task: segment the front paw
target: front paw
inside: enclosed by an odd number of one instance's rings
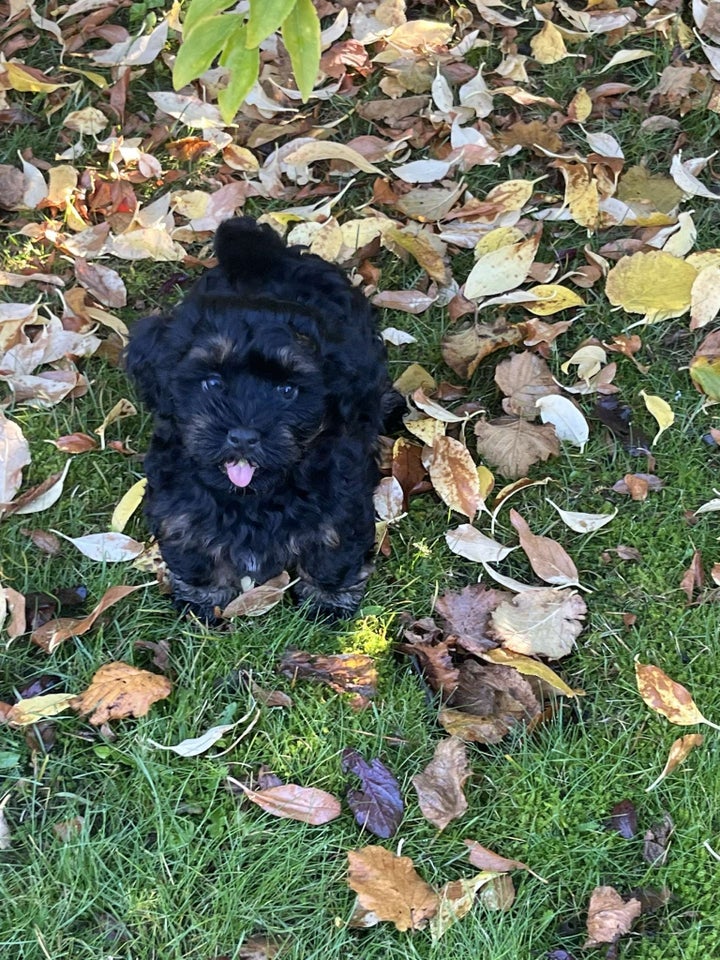
[[[367,577],[350,586],[337,589],[324,589],[312,581],[300,579],[294,589],[296,598],[306,613],[319,619],[325,619],[335,622],[351,618],[357,611],[365,592]]]

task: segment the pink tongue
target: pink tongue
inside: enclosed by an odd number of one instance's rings
[[[247,486],[251,481],[256,467],[250,465],[247,461],[242,460],[235,463],[228,462],[225,465],[228,477],[232,483],[238,487],[243,488]]]

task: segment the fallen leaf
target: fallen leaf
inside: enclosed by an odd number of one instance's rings
[[[583,451],[589,437],[589,426],[583,414],[570,399],[557,395],[546,395],[537,399],[535,405],[539,411],[542,423],[552,425],[559,440],[572,443]]]
[[[641,914],[641,905],[639,900],[633,898],[626,902],[622,898],[612,886],[596,887],[591,896],[588,912],[587,926],[588,938],[583,946],[586,948],[605,943],[614,943],[623,935],[629,932],[633,922]]]
[[[503,319],[492,325],[476,323],[458,332],[445,335],[441,342],[441,347],[443,359],[451,369],[463,379],[469,379],[474,373],[481,361],[491,354],[506,347],[518,344],[522,339],[522,332],[519,326],[510,326]]]
[[[695,589],[701,590],[704,585],[704,573],[701,552],[695,549],[690,566],[685,572],[681,581],[680,587],[686,595],[688,603],[692,603]]]
[[[682,763],[683,763],[689,754],[696,746],[700,746],[703,742],[704,738],[702,734],[689,734],[676,739],[671,746],[665,766],[657,778],[650,786],[646,788],[646,792],[651,791]]]
[[[464,295],[471,300],[481,299],[515,289],[527,278],[540,242],[540,234],[484,254],[479,258],[469,274],[464,287]]]
[[[532,533],[527,523],[517,511],[511,509],[509,515],[512,524],[518,532],[521,547],[527,556],[534,572],[545,582],[559,586],[578,585],[578,572],[574,563],[560,544],[549,538],[536,535]]]
[[[674,423],[675,416],[673,411],[669,404],[659,396],[651,395],[647,394],[644,390],[640,390],[640,395],[644,398],[645,405],[658,424],[659,429],[652,442],[653,446],[665,430]]]
[[[304,787],[294,784],[285,784],[257,791],[252,790],[233,778],[228,779],[241,788],[247,798],[268,813],[277,817],[294,820],[313,825],[322,825],[336,819],[341,813],[341,803],[333,796],[325,791],[316,788]]]
[[[357,894],[359,903],[376,918],[374,922],[391,921],[399,931],[422,929],[437,911],[439,903],[438,894],[418,875],[410,858],[397,856],[381,847],[370,846],[360,850],[348,851],[348,885]]]
[[[16,727],[20,727],[38,723],[42,720],[59,714],[72,706],[76,695],[65,693],[52,693],[19,700],[10,710],[6,718],[9,725]]]
[[[327,684],[338,693],[350,692],[364,699],[374,696],[377,686],[377,669],[373,658],[363,653],[334,654],[326,656],[288,649],[283,655],[278,668],[280,673],[294,680],[298,678],[316,680]]]
[[[582,631],[587,609],[584,599],[574,591],[542,587],[525,591],[498,605],[491,615],[491,633],[507,650],[527,656],[544,656],[550,659],[558,659],[571,653],[577,638]]]
[[[186,739],[175,745],[163,745],[151,739],[147,741],[157,749],[171,751],[184,758],[198,756],[204,753],[246,718],[242,718],[234,723],[217,725],[210,728],[199,737]]]
[[[438,598],[436,602],[436,610],[442,617],[446,627],[446,631],[454,637],[456,644],[468,652],[479,655],[495,644],[487,635],[490,614],[501,602],[509,597],[505,592],[489,588],[481,583],[467,585],[460,593],[448,592]]]
[[[634,804],[629,800],[623,800],[618,803],[612,808],[610,818],[605,822],[604,826],[606,830],[617,832],[625,839],[631,839],[636,835],[637,829],[637,811]]]
[[[395,834],[399,828],[404,810],[399,784],[387,767],[377,758],[368,763],[356,750],[347,747],[342,754],[341,765],[343,772],[353,772],[361,781],[363,789],[350,789],[347,793],[347,801],[359,826],[381,838],[386,839]]]
[[[116,506],[111,517],[110,524],[110,531],[116,533],[121,533],[129,520],[143,501],[147,484],[147,478],[141,478],[128,489]]]
[[[605,292],[612,306],[620,306],[627,312],[645,314],[649,321],[680,316],[690,308],[692,287],[698,272],[695,267],[664,251],[637,252],[622,258],[608,273]]]
[[[130,586],[122,585],[109,588],[96,606],[88,616],[82,619],[66,618],[46,621],[32,632],[31,641],[39,646],[50,654],[64,641],[73,636],[80,636],[87,632],[107,609],[137,590],[144,589],[147,585],[143,584],[136,586]]]
[[[463,785],[471,774],[465,743],[455,737],[439,741],[436,746],[432,760],[420,773],[412,777],[412,782],[418,795],[418,800],[421,812],[426,819],[441,831],[453,820],[461,816],[466,811],[468,804],[463,792]]]
[[[166,677],[135,668],[123,662],[115,662],[102,665],[94,675],[90,685],[85,691],[74,699],[71,705],[80,715],[89,715],[89,724],[99,726],[115,719],[123,719],[130,716],[139,717],[146,715],[153,703],[168,697],[172,691],[172,684]]]
[[[223,618],[229,618],[244,616],[262,616],[279,603],[283,598],[288,589],[297,581],[291,581],[288,573],[284,570],[281,574],[263,584],[255,586],[241,594],[230,602],[222,611]]]
[[[551,689],[571,698],[583,693],[573,689],[564,681],[546,664],[530,656],[516,653],[503,647],[497,647],[479,654],[482,658],[493,663],[512,667],[523,675],[536,677]]]
[[[382,478],[375,490],[373,500],[376,516],[381,520],[391,522],[398,519],[403,515],[405,504],[405,498],[403,488],[395,476]]]
[[[530,467],[551,457],[559,455],[560,445],[553,424],[535,425],[520,418],[504,417],[492,421],[479,421],[475,426],[479,455],[486,460],[504,476],[510,479],[526,476]]]
[[[114,532],[87,535],[79,538],[73,538],[55,530],[53,532],[72,544],[85,556],[94,561],[107,563],[112,562],[124,562],[135,559],[143,552],[144,548],[143,544],[123,534]]]
[[[438,942],[450,927],[467,915],[474,905],[478,891],[498,878],[495,872],[483,872],[471,878],[463,878],[445,883],[439,893],[439,903],[437,912],[430,922],[432,942]]]
[[[488,743],[498,743],[516,724],[529,722],[540,714],[540,705],[530,683],[511,667],[467,660],[460,666],[457,686],[448,699],[448,708],[441,710],[438,720],[447,732],[462,739]],[[475,723],[468,722],[466,718],[473,718]]]
[[[546,502],[553,506],[558,513],[565,524],[576,533],[592,533],[603,527],[609,523],[614,519],[618,512],[617,507],[611,514],[594,514],[564,510],[559,507],[550,499],[546,497]]]
[[[77,454],[97,449],[98,445],[94,439],[86,434],[80,433],[74,433],[68,435],[62,436],[54,440],[50,441],[56,448],[62,452],[70,454]]]
[[[0,504],[7,504],[12,500],[22,483],[22,469],[31,462],[30,448],[19,425],[6,417],[0,409]]]
[[[502,406],[505,413],[529,420],[535,420],[538,414],[536,402],[539,398],[552,394],[559,394],[560,390],[545,360],[529,350],[514,355],[496,365],[494,378],[496,384],[505,396]]]
[[[447,506],[472,520],[482,503],[476,466],[464,444],[457,440],[446,436],[439,436],[423,460],[435,490]]]
[[[674,823],[669,814],[665,813],[661,821],[651,826],[645,833],[643,849],[643,859],[653,867],[661,867],[665,865],[669,854],[669,842],[674,830]]]
[[[484,563],[498,563],[517,548],[505,546],[486,536],[470,524],[463,524],[445,533],[445,538],[449,549],[454,553],[472,561]]]
[[[468,849],[468,859],[472,865],[483,871],[493,871],[499,873],[506,872],[518,869],[529,870],[526,864],[518,860],[510,859],[504,857],[483,846],[476,841],[465,838],[464,842]]]
[[[716,729],[720,727],[710,722],[701,714],[687,689],[680,684],[674,681],[657,666],[636,661],[635,666],[636,680],[639,693],[646,704],[653,710],[661,714],[673,723],[679,725],[693,725],[699,723],[704,723]]]
[[[403,632],[406,642],[397,645],[398,650],[419,659],[431,689],[442,694],[445,700],[457,686],[459,675],[458,668],[453,664],[449,643],[443,638],[443,634],[432,619],[426,618],[410,624]]]

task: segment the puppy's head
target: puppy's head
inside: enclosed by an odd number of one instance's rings
[[[241,301],[232,295],[188,300],[173,317],[149,318],[138,324],[128,351],[127,368],[145,402],[160,416],[172,422],[174,431],[198,475],[212,488],[229,493],[267,491],[286,478],[324,427],[328,410],[326,378],[312,316],[290,304]]]

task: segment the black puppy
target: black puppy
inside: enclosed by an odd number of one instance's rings
[[[337,266],[284,244],[272,229],[247,218],[234,218],[220,225],[214,241],[219,265],[202,276],[188,296],[172,313],[148,317],[135,324],[127,354],[127,369],[142,398],[155,415],[153,438],[144,463],[148,477],[145,512],[171,574],[174,601],[208,620],[252,581],[259,584],[288,568],[300,578],[295,593],[314,612],[338,618],[351,616],[360,602],[371,567],[374,533],[373,490],[378,480],[377,447],[385,413],[400,400],[389,384],[384,347],[376,331],[374,311]]]

